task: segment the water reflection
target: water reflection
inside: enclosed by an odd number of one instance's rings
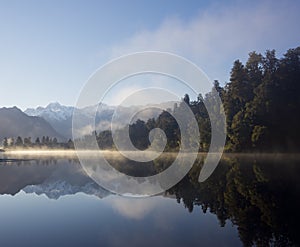
[[[204,213],[208,210],[217,215],[221,227],[225,225],[227,220],[229,220],[238,227],[239,237],[245,246],[264,246],[275,245],[281,246],[300,245],[300,240],[298,230],[298,224],[300,217],[298,211],[300,207],[300,203],[299,199],[300,191],[299,181],[300,175],[299,157],[295,156],[279,156],[269,155],[263,156],[248,155],[246,156],[237,156],[225,157],[213,175],[206,182],[199,184],[197,178],[199,170],[195,169],[176,186],[168,191],[169,194],[176,196],[177,202],[182,202],[190,213],[194,210],[196,206],[200,206]]]
[[[20,191],[31,194],[43,194],[52,199],[62,198],[62,196],[81,193],[92,195],[96,198],[108,198],[104,200],[115,212],[128,219],[144,221],[148,217],[158,214],[161,205],[176,201],[186,208],[186,217],[185,228],[191,223],[191,232],[193,224],[188,215],[195,214],[201,221],[203,216],[209,212],[217,217],[220,227],[226,229],[232,225],[236,226],[238,237],[244,246],[250,246],[254,245],[261,246],[276,245],[281,246],[300,245],[300,240],[297,225],[300,218],[298,211],[300,207],[300,203],[298,199],[300,192],[299,180],[300,176],[300,160],[298,156],[286,155],[225,155],[220,164],[211,177],[201,184],[197,181],[201,167],[201,161],[197,162],[191,171],[181,182],[158,197],[152,198],[135,200],[113,196],[95,183],[86,175],[75,158],[53,158],[45,157],[33,160],[23,160],[0,163],[0,194],[16,195]],[[171,227],[162,214],[158,219],[160,227]],[[167,159],[161,163],[150,168],[153,173],[153,167],[160,169],[168,166]],[[215,227],[212,234],[217,233],[219,228]],[[186,231],[181,225],[177,225],[180,230]],[[223,240],[219,239],[219,244],[224,244]],[[116,166],[121,167],[120,160]],[[237,245],[237,241],[231,244]],[[176,219],[176,215],[171,216]],[[197,220],[194,216],[192,220]]]
[[[11,160],[0,163],[0,194],[7,194],[14,195],[22,190],[27,193],[44,194],[49,198],[54,199],[60,198],[61,196],[74,194],[81,192],[102,198],[110,194],[110,193],[102,188],[86,175],[77,159],[73,158],[65,159],[58,159],[54,157],[45,157],[37,159],[30,159],[20,158],[12,162]]]

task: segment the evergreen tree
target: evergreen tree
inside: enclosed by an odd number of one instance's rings
[[[21,137],[19,135],[16,140],[15,146],[18,147],[22,147],[23,145],[23,141]]]
[[[3,141],[3,147],[6,148],[8,147],[8,140],[6,136]]]
[[[217,94],[222,99],[226,116],[227,135],[226,150],[235,152],[256,151],[300,151],[300,116],[298,112],[300,108],[300,98],[297,94],[300,90],[300,47],[286,51],[283,58],[277,59],[274,50],[267,50],[264,56],[254,51],[250,53],[245,66],[238,60],[234,61],[230,76],[230,81],[223,87],[215,80],[213,90],[203,97],[200,93],[196,101],[191,101],[189,95],[185,94],[180,105],[175,104],[171,112],[175,116],[180,116],[185,102],[190,107],[199,125],[200,137],[200,151],[208,151],[211,137],[211,122],[220,128],[225,125],[219,117],[222,110],[217,102]],[[149,119],[146,123],[140,120],[129,126],[130,136],[133,143],[138,147],[144,149],[150,144],[148,138],[149,132],[154,128],[160,128],[165,132],[167,139],[167,150],[177,149],[180,145],[181,135],[178,124],[173,116],[168,111],[164,111],[155,119]],[[110,132],[99,133],[101,147],[113,146]],[[116,137],[119,141],[123,142],[126,129],[119,129]],[[188,124],[183,128],[189,128]]]
[[[35,141],[35,144],[39,146],[41,143],[39,137],[37,137]]]
[[[24,146],[26,147],[30,147],[32,143],[31,142],[31,137],[26,137],[28,138],[24,138]]]
[[[10,138],[9,144],[12,148],[13,146],[14,148],[15,142],[14,138]]]

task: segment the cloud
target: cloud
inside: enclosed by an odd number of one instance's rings
[[[93,129],[92,125],[86,125],[80,128],[73,128],[72,130],[73,132],[73,136],[76,138],[82,137],[83,136],[88,135],[92,133]]]
[[[138,220],[142,219],[152,212],[158,205],[159,201],[155,199],[157,198],[150,198],[136,199],[121,197],[114,197],[110,199],[110,202],[113,208],[121,215],[127,218],[132,219]]]
[[[219,79],[223,82],[229,78],[229,71],[235,59],[240,59],[245,60],[248,53],[254,50],[259,52],[263,52],[267,49],[276,49],[280,53],[290,48],[297,46],[299,41],[298,23],[300,22],[299,10],[300,4],[295,1],[259,1],[254,3],[238,2],[234,5],[215,4],[188,21],[184,21],[178,18],[172,18],[166,19],[156,30],[144,30],[137,33],[132,37],[116,46],[112,47],[111,54],[114,57],[133,52],[148,50],[154,50],[172,52],[183,56],[193,61],[208,74],[211,79]]]
[[[129,85],[125,86],[121,87],[123,88],[119,88],[112,90],[107,94],[104,100],[105,103],[109,105],[120,105],[127,97],[131,95],[137,91],[141,89],[141,87],[136,85],[130,86],[132,85]]]
[[[114,85],[107,93],[103,101],[109,105],[119,105],[126,106],[139,105],[154,104],[158,102],[165,101],[179,101],[183,96],[183,92],[186,92],[195,97],[194,92],[189,89],[185,84],[180,81],[169,77],[164,75],[158,74],[146,73],[144,74],[139,74],[125,79]]]

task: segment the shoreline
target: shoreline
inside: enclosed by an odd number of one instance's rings
[[[77,150],[73,149],[69,150],[57,149],[21,149],[17,150],[5,150],[5,152],[1,152],[0,159],[8,155],[52,155],[58,156],[63,155],[76,155],[77,157],[77,153],[96,154],[100,152],[104,154],[121,155],[119,151],[115,150]],[[248,157],[259,156],[300,156],[300,153],[294,152],[259,152],[255,153],[243,152],[236,153],[230,152],[224,152],[223,151],[222,156],[242,156],[246,157],[247,155]],[[178,153],[179,152],[171,151],[166,151],[168,152],[163,152],[162,155],[177,155]],[[198,152],[198,155],[207,155],[207,152]],[[137,152],[135,151],[123,151],[128,153]],[[146,153],[148,152],[150,153],[154,151],[146,151]],[[216,152],[215,152],[211,154],[220,154]]]

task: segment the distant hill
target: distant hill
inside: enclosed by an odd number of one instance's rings
[[[35,138],[45,136],[54,137],[64,141],[65,137],[57,132],[46,120],[40,117],[34,116],[29,116],[16,107],[10,108],[0,108],[0,141],[5,137],[17,137],[17,136]]]

